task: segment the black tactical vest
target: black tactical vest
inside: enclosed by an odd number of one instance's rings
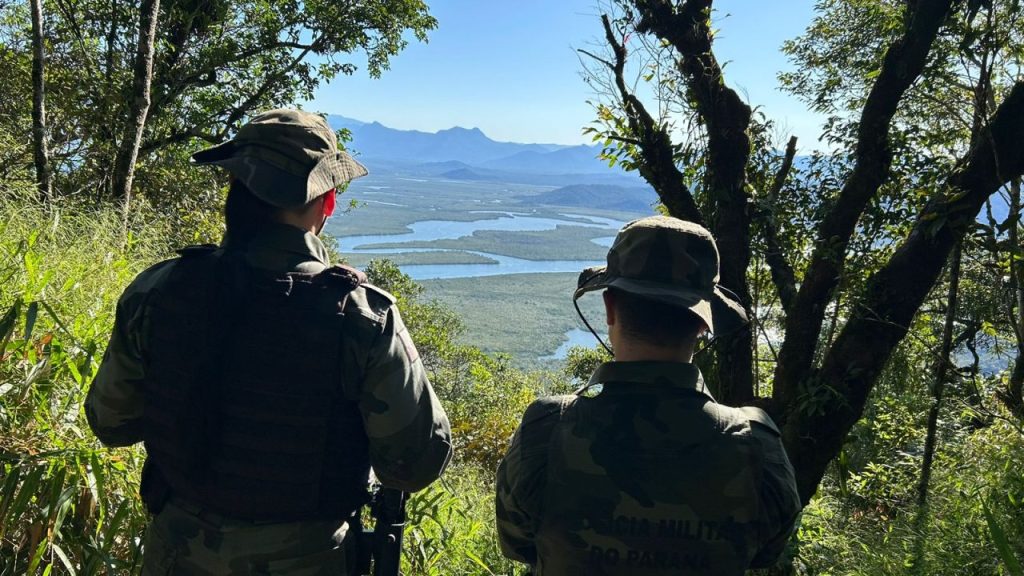
[[[145,391],[144,438],[148,456],[142,491],[149,509],[159,509],[169,494],[211,511],[238,519],[280,521],[345,518],[365,502],[369,466],[368,443],[357,403],[343,395],[340,347],[343,337],[343,310],[348,294],[366,278],[353,269],[334,267],[316,275],[293,273],[272,275],[246,266],[239,254],[211,249],[186,249],[172,267],[168,280],[148,296],[144,329]]]

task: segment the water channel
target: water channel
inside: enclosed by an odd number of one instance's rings
[[[564,216],[581,220],[563,220],[525,215],[519,213],[479,211],[482,215],[495,214],[499,216],[468,221],[430,220],[417,221],[408,225],[410,232],[403,234],[341,236],[339,240],[345,252],[380,252],[365,247],[376,244],[388,244],[449,239],[455,239],[470,236],[477,231],[539,231],[554,230],[558,226],[577,226],[616,231],[624,223],[610,219],[566,214]]]
[[[517,212],[479,211],[482,219],[470,221],[426,220],[409,223],[410,232],[403,234],[340,236],[338,240],[343,253],[393,254],[415,252],[466,252],[486,257],[496,262],[483,264],[414,264],[401,266],[401,270],[415,280],[444,279],[530,273],[576,273],[587,267],[605,264],[602,260],[531,260],[478,251],[426,248],[372,248],[378,244],[394,244],[464,238],[479,230],[514,231],[538,231],[553,230],[558,226],[582,226],[596,229],[608,234],[591,239],[594,243],[606,247],[610,246],[618,229],[622,227],[623,221],[602,217],[565,213],[558,214],[565,219],[539,217]],[[564,359],[572,346],[593,346],[597,342],[589,331],[573,328],[567,332],[561,345],[550,355],[541,357],[542,361]]]
[[[514,212],[502,212],[480,211],[480,215],[498,215],[470,221],[426,220],[414,222],[408,225],[410,232],[402,234],[339,236],[338,240],[343,253],[393,254],[415,252],[467,252],[492,259],[496,263],[474,264],[413,264],[401,266],[402,271],[415,280],[444,279],[530,273],[578,272],[586,267],[604,264],[598,260],[530,260],[486,252],[436,248],[373,248],[373,245],[386,244],[390,245],[468,237],[478,230],[513,231],[538,231],[553,230],[558,226],[579,226],[593,228],[613,234],[623,225],[622,221],[601,217],[570,214],[559,214],[567,220],[532,216]],[[602,246],[610,246],[613,236],[601,236],[591,240]]]
[[[593,334],[587,330],[578,328],[573,328],[566,332],[564,342],[550,355],[540,357],[540,360],[560,360],[566,358],[570,349],[575,346],[590,347],[594,347],[599,345]],[[600,334],[603,339],[607,342],[607,334]]]

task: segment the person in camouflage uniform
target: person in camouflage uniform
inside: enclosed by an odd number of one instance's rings
[[[439,477],[452,455],[449,424],[391,295],[365,282],[365,275],[355,269],[330,265],[327,251],[317,236],[334,208],[336,188],[368,172],[338,147],[334,133],[321,117],[299,111],[273,110],[253,118],[231,141],[193,155],[193,163],[220,165],[233,176],[225,211],[228,230],[220,246],[191,247],[141,273],[119,298],[113,334],[84,406],[95,435],[107,446],[124,446],[143,441],[148,452],[140,492],[153,517],[145,538],[143,575],[342,575],[354,571],[359,508],[366,503],[370,467],[383,485],[406,491],[420,490]]]
[[[614,360],[599,366],[584,389],[574,395],[541,398],[528,407],[497,472],[496,522],[501,549],[507,557],[529,564],[535,575],[742,575],[746,569],[774,564],[791,536],[801,507],[793,472],[774,422],[760,408],[730,408],[716,403],[691,361],[698,336],[706,329],[727,333],[746,320],[741,307],[718,288],[718,250],[710,233],[699,225],[657,215],[628,223],[618,234],[608,254],[606,266],[583,272],[574,299],[592,290],[605,289],[603,295]]]

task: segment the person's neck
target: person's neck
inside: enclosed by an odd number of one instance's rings
[[[279,223],[288,225],[314,235],[318,235],[319,224],[307,218],[303,218],[297,215],[286,213],[277,219]]]
[[[682,345],[678,347],[670,347],[658,346],[641,341],[627,339],[614,345],[614,360],[618,362],[653,361],[688,363],[692,362],[694,347],[692,343]]]

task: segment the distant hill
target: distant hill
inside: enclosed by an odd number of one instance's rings
[[[477,181],[501,181],[501,178],[493,175],[482,174],[473,170],[473,169],[466,167],[452,170],[440,174],[441,177],[452,180]]]
[[[658,199],[654,190],[648,187],[592,184],[566,186],[530,197],[532,203],[572,207],[584,207],[634,212],[650,212],[652,206]]]
[[[332,114],[327,119],[334,129],[348,128],[354,139],[349,145],[372,170],[382,167],[389,172],[405,170],[414,173],[435,175],[464,180],[502,180],[513,182],[559,185],[590,182],[626,184],[639,182],[635,174],[628,174],[617,168],[609,168],[605,162],[597,158],[601,148],[594,146],[495,142],[477,128],[456,127],[432,133],[412,130],[397,130],[375,122],[365,122]]]
[[[352,132],[353,141],[350,145],[364,157],[411,161],[417,163],[455,161],[477,164],[527,151],[542,153],[557,149],[557,145],[511,143],[493,141],[477,128],[455,127],[433,133],[411,130],[397,130],[375,122],[366,123],[341,116],[330,115],[327,119],[334,129],[347,128]]]
[[[533,150],[524,150],[509,156],[485,162],[482,167],[503,170],[536,173],[588,173],[612,171],[605,162],[597,158],[601,148],[594,146],[586,146],[580,145],[553,151],[540,152]]]

